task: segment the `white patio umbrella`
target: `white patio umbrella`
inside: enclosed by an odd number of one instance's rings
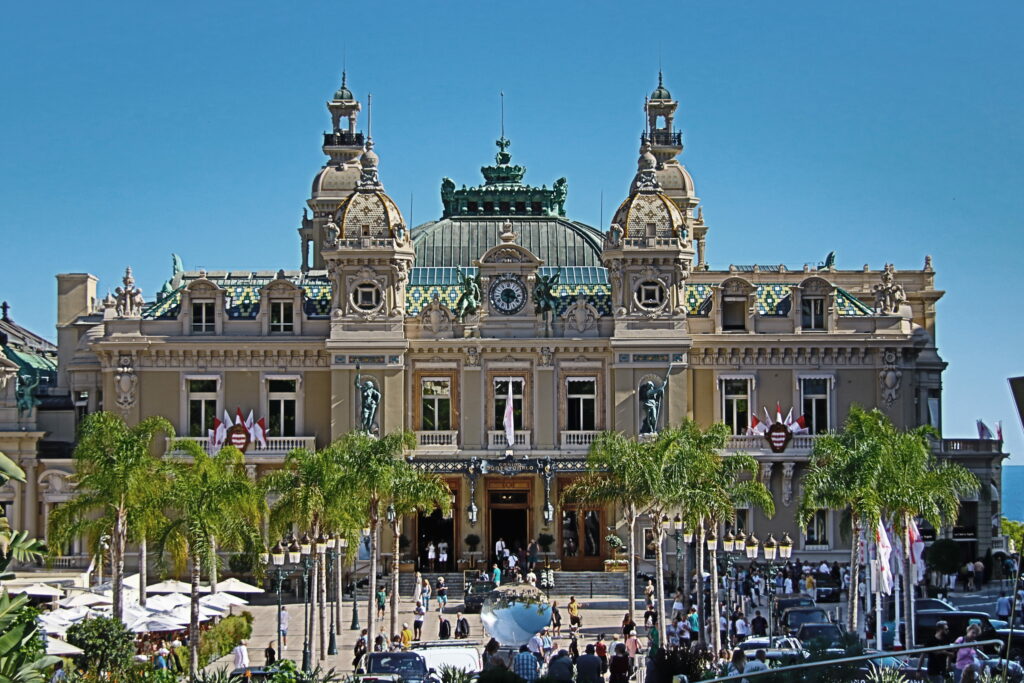
[[[136,633],[163,632],[183,630],[188,627],[184,624],[167,616],[155,616],[140,620],[129,626],[129,630]]]
[[[112,597],[89,592],[82,592],[64,599],[59,602],[60,606],[69,608],[82,607],[87,607],[104,604],[108,605],[112,604]]]
[[[191,607],[188,605],[182,605],[169,612],[165,612],[155,616],[159,618],[167,618],[188,623],[191,617]],[[204,622],[216,617],[217,618],[224,616],[223,611],[219,611],[200,605],[199,614],[199,621]]]
[[[158,611],[170,611],[181,605],[188,605],[190,602],[190,598],[180,593],[168,593],[155,595],[147,600],[147,608]]]
[[[47,637],[46,648],[46,654],[52,656],[59,656],[63,657],[74,656],[84,654],[83,650],[61,639],[52,637]]]
[[[200,604],[203,605],[221,608],[229,608],[233,606],[243,606],[249,604],[247,600],[238,597],[229,593],[219,592],[200,597]]]
[[[248,593],[264,593],[265,591],[261,588],[244,582],[236,578],[232,577],[217,583],[216,586],[218,592],[239,593],[245,594]]]
[[[60,598],[64,593],[62,589],[42,583],[35,583],[33,584],[8,587],[8,592],[12,594],[26,594],[30,596],[37,597]]]
[[[184,582],[172,579],[170,579],[148,586],[146,590],[147,593],[191,593],[191,585]],[[199,592],[206,593],[210,591],[209,586],[199,586]]]

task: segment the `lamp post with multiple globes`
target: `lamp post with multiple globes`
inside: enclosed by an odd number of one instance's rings
[[[777,542],[771,533],[764,544],[764,550],[765,558],[768,562],[768,568],[766,580],[766,585],[769,605],[768,610],[768,635],[771,636],[774,626],[773,615],[774,597],[776,593],[776,578],[780,568],[774,563],[777,556],[784,560],[788,560],[791,556],[793,544],[787,532],[781,542]]]
[[[278,602],[277,628],[278,634],[278,654],[282,659],[281,642],[281,589],[284,577],[297,569],[301,571],[303,583],[304,631],[302,670],[307,673],[310,669],[311,645],[309,638],[310,610],[311,606],[310,599],[309,581],[317,545],[309,540],[308,535],[304,535],[300,541],[293,538],[280,540],[264,558],[274,579]]]

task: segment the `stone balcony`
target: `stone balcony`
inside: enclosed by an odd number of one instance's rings
[[[419,431],[415,432],[418,450],[452,452],[458,449],[458,430],[450,430],[448,431]]]
[[[800,434],[792,437],[784,452],[774,454],[765,438],[759,435],[740,435],[730,436],[726,446],[726,452],[737,453],[741,452],[754,456],[774,456],[782,458],[789,456],[808,456],[812,450],[818,435]]]
[[[487,433],[487,450],[504,450],[508,448],[506,437],[504,430],[489,430]],[[532,432],[529,430],[516,430],[514,433],[514,441],[513,448],[522,449],[527,449],[531,448],[531,440]]]
[[[301,448],[311,450],[316,449],[316,440],[314,436],[269,436],[267,440],[267,447],[252,442],[246,452],[247,460],[251,462],[281,461],[290,451]],[[196,442],[206,451],[210,453],[209,437],[178,437],[178,441],[186,440]],[[171,450],[171,439],[165,439],[165,448],[167,453],[173,455],[185,455],[181,450]]]
[[[600,432],[595,430],[583,430],[575,431],[565,430],[560,432],[560,446],[561,450],[587,451],[592,443]]]

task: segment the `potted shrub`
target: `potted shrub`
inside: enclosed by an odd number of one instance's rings
[[[555,541],[555,537],[550,534],[546,533],[540,533],[537,538],[537,542],[544,554],[551,553],[551,547]]]
[[[603,562],[604,572],[628,572],[629,563],[627,559],[608,559]]]
[[[477,548],[481,541],[480,537],[476,534],[470,533],[464,538],[464,542],[465,542],[470,552],[476,552]]]
[[[625,543],[617,534],[610,534],[605,537],[605,541],[612,550],[615,557],[617,557],[622,553],[625,548]]]

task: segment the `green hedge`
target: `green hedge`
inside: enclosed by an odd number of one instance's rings
[[[227,617],[211,628],[201,634],[199,648],[199,667],[206,667],[210,662],[230,653],[241,641],[249,639],[252,633],[253,615],[247,611],[240,614]]]

